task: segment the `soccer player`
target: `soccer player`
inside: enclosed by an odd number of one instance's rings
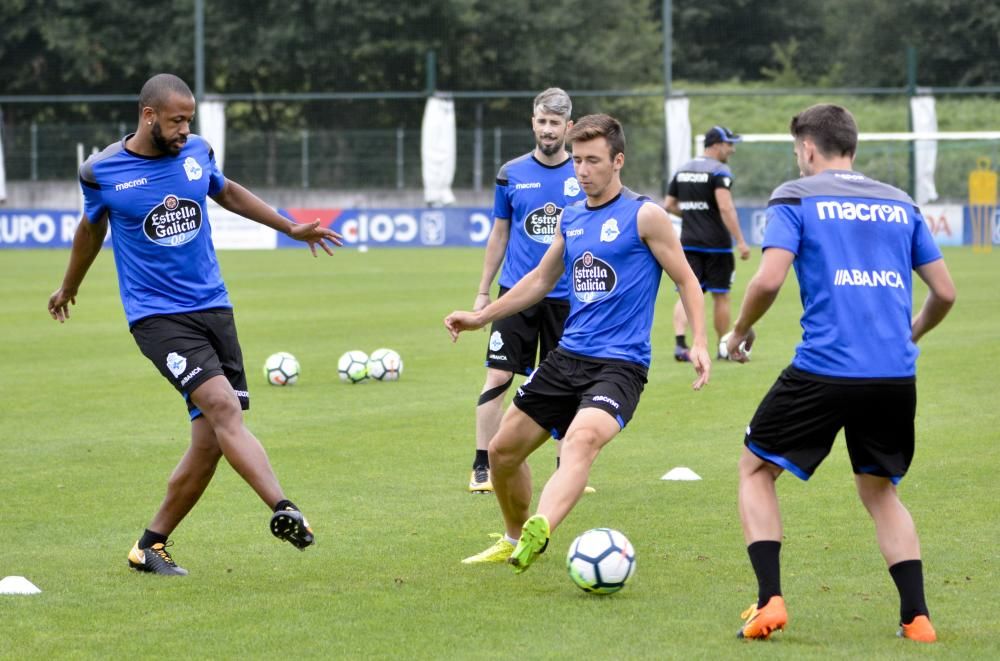
[[[843,428],[859,497],[874,521],[878,543],[900,597],[900,636],[929,643],[937,638],[925,602],[919,541],[913,520],[897,495],[896,486],[909,469],[914,450],[915,380],[916,342],[943,319],[956,299],[950,274],[917,206],[904,192],[852,170],[858,131],[853,115],[838,105],[815,105],[793,117],[790,128],[802,178],[779,185],[769,200],[761,266],[749,284],[727,348],[733,359],[743,363],[755,337],[753,326],[769,309],[793,264],[801,290],[803,338],[792,361],[765,396],[747,428],[739,468],[739,510],[749,557],[758,581],[758,599],[745,613],[739,637],[764,639],[788,622],[780,584],[779,554],[783,531],[774,481],[786,470],[807,481],[829,452],[837,433]],[[913,269],[930,289],[922,308],[911,322]]]
[[[735,265],[732,249],[733,239],[742,260],[747,260],[751,254],[742,234],[732,196],[733,175],[726,163],[742,138],[723,126],[713,126],[704,136],[704,154],[682,165],[672,179],[664,205],[667,211],[682,218],[681,242],[685,255],[704,291],[712,292],[714,325],[719,341],[730,325],[730,291],[735,274]],[[675,305],[673,318],[676,341],[674,355],[677,361],[688,361],[686,338],[687,319],[679,299]]]
[[[497,174],[494,208],[494,223],[487,242],[482,273],[473,307],[476,312],[490,303],[489,289],[502,263],[503,267],[499,280],[499,296],[503,296],[515,283],[536,266],[553,240],[558,216],[566,205],[583,197],[565,146],[566,132],[572,126],[570,97],[561,88],[548,88],[534,99],[532,124],[536,145],[534,150],[504,164]],[[493,492],[487,446],[500,424],[504,394],[511,385],[515,374],[530,375],[536,364],[536,352],[540,361],[556,346],[569,311],[569,290],[566,277],[562,277],[546,298],[532,306],[492,325],[486,356],[487,375],[476,407],[476,451],[468,488],[470,493],[489,493]]]
[[[588,198],[564,209],[552,243],[539,264],[522,278],[505,295],[477,312],[453,312],[443,321],[454,341],[462,331],[477,329],[494,320],[507,317],[542,300],[559,281],[565,270],[570,276],[570,312],[560,343],[521,386],[488,447],[496,494],[505,522],[505,535],[484,552],[462,560],[465,564],[507,561],[522,573],[547,546],[551,534],[568,514],[585,489],[591,465],[602,448],[616,436],[631,419],[645,384],[650,357],[650,335],[655,301],[663,269],[677,285],[695,332],[690,357],[697,376],[692,387],[699,389],[709,380],[710,366],[703,317],[703,295],[664,209],[624,187],[619,176],[625,160],[625,137],[620,122],[607,115],[588,115],[579,120],[569,133],[576,176]],[[563,439],[562,461],[543,489],[535,516],[528,517],[532,491],[527,457],[550,437]]]
[[[47,308],[54,320],[66,321],[86,273],[101,249],[110,224],[120,291],[129,328],[139,348],[184,398],[191,418],[191,444],[170,477],[161,507],[128,555],[128,566],[140,571],[173,576],[188,574],[167,552],[168,537],[201,497],[223,456],[273,511],[269,526],[274,535],[303,550],[315,541],[307,520],[282,491],[262,445],[245,426],[242,411],[249,407],[247,383],[231,305],[219,268],[206,211],[206,196],[212,196],[222,207],[307,243],[315,257],[317,245],[332,256],[331,244],[341,246],[341,236],[317,223],[297,224],[285,218],[237,183],[226,179],[217,166],[210,145],[189,130],[195,114],[195,99],[185,82],[171,74],[156,74],[143,85],[139,98],[138,130],[88,159],[79,171],[85,203],[62,284],[50,297]]]

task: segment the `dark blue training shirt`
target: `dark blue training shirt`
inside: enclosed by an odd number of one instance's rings
[[[493,218],[509,219],[511,226],[499,284],[509,289],[537,265],[553,240],[559,216],[567,205],[584,197],[576,178],[571,158],[556,166],[548,166],[535,159],[532,152],[505,163],[497,174]],[[566,300],[569,296],[568,281],[564,275],[547,297]]]
[[[911,339],[912,269],[942,257],[915,203],[902,191],[853,171],[827,170],[817,175],[781,184],[772,194],[768,207],[763,249],[782,248],[796,254],[794,265],[800,288],[803,336],[792,363],[796,368],[819,375],[849,378],[914,377],[918,349]]]
[[[569,275],[571,288],[570,311],[559,345],[570,352],[589,357],[621,360],[649,366],[651,352],[650,337],[655,301],[663,269],[638,234],[637,218],[640,208],[650,200],[624,187],[619,195],[600,207],[590,208],[582,201],[569,206],[564,210],[560,227],[566,243],[564,258],[565,273]]]
[[[211,148],[201,137],[191,134],[178,156],[143,157],[124,148],[127,137],[89,158],[80,169],[80,179],[84,197],[84,214],[92,224],[108,213],[120,292],[129,325],[145,317],[158,314],[184,313],[206,309],[232,307],[218,265],[206,211],[206,197],[220,193],[226,181],[215,162]]]
[[[722,219],[715,193],[718,188],[732,189],[733,175],[727,165],[713,158],[701,156],[683,164],[671,180],[667,193],[677,199],[682,215],[681,243],[685,251],[725,253],[732,251],[732,238]]]

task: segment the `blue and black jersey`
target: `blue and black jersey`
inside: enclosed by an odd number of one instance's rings
[[[763,249],[781,248],[794,253],[803,311],[801,321],[803,336],[792,363],[795,367],[814,374],[846,378],[878,378],[913,377],[918,349],[911,339],[912,269],[941,258],[941,253],[933,239],[916,204],[905,192],[852,171],[828,170],[817,175],[787,182],[775,189],[769,202]]]
[[[732,189],[733,176],[728,166],[715,159],[701,156],[682,165],[670,182],[668,194],[677,199],[682,213],[681,243],[685,250],[704,252],[732,252],[732,239],[722,220],[715,194],[718,188]]]
[[[570,312],[559,346],[574,354],[594,358],[619,360],[649,366],[651,353],[650,336],[655,302],[662,271],[661,266],[639,235],[637,222],[639,209],[650,200],[624,187],[619,195],[599,207],[589,208],[583,200],[564,209],[560,226],[566,245],[564,254],[565,272],[570,278]]]
[[[79,170],[84,199],[84,212],[88,221],[94,223],[108,215],[120,292],[128,324],[152,315],[184,313],[215,308],[232,308],[216,257],[206,210],[206,197],[221,192],[226,180],[216,165],[213,152],[206,141],[192,133],[178,155],[143,156],[128,150],[124,145],[129,136],[89,158]]]
[[[497,174],[494,210],[494,218],[507,219],[510,223],[510,231],[499,282],[500,286],[510,288],[537,265],[552,242],[560,214],[568,204],[584,196],[577,181],[571,159],[567,158],[563,163],[553,166],[545,165],[528,153],[505,164]],[[565,276],[556,285],[548,297],[564,300],[570,295]]]

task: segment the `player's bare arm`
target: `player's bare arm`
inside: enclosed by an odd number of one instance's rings
[[[741,345],[748,350],[752,348],[756,336],[753,326],[764,315],[774,302],[787,276],[789,270],[795,258],[795,254],[785,249],[773,247],[764,251],[758,271],[748,284],[737,320],[727,343],[730,359],[737,362],[747,362],[748,356],[741,350]]]
[[[342,236],[328,228],[322,227],[319,220],[309,223],[296,223],[283,216],[247,189],[234,181],[227,179],[223,189],[212,198],[225,209],[271,228],[292,238],[307,243],[314,257],[318,254],[315,247],[320,246],[328,255],[333,255],[331,245],[342,246]]]
[[[510,235],[510,220],[503,218],[495,218],[486,246],[483,269],[473,306],[473,311],[479,311],[490,303],[490,288],[503,260]]]
[[[940,323],[948,313],[956,300],[956,290],[948,269],[943,259],[939,259],[916,267],[917,274],[929,287],[928,295],[919,312],[912,322],[912,341],[916,343],[921,337]]]
[[[668,213],[680,217],[682,216],[682,212],[680,208],[678,198],[668,194],[665,198],[663,206]]]
[[[739,224],[737,211],[732,196],[731,191],[725,188],[715,188],[715,198],[723,222],[732,237],[735,239],[741,260],[747,260],[750,255],[750,249],[746,243]]]
[[[108,226],[108,218],[106,213],[99,222],[93,223],[89,222],[86,216],[82,217],[75,233],[68,266],[61,286],[49,297],[48,310],[53,319],[63,323],[70,317],[69,304],[75,305],[75,298],[86,274],[102,247]]]
[[[698,376],[692,387],[697,390],[707,384],[710,376],[711,364],[707,348],[707,339],[704,318],[704,298],[700,284],[691,269],[685,256],[678,237],[664,209],[652,203],[646,203],[641,207],[637,218],[639,234],[666,273],[677,285],[682,303],[692,326],[693,340],[689,353],[691,363]]]
[[[445,318],[444,323],[454,342],[461,331],[476,330],[497,319],[501,319],[521,311],[542,300],[555,286],[564,270],[563,255],[565,246],[558,224],[553,241],[536,268],[529,272],[502,297],[476,312],[454,311]]]

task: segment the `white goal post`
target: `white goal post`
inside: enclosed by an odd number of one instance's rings
[[[896,132],[874,133],[859,133],[859,142],[874,141],[938,141],[961,140],[965,141],[986,140],[1000,140],[1000,131],[948,131],[944,132]],[[761,134],[742,134],[742,141],[747,143],[786,142],[793,142],[793,137],[787,133],[765,133]],[[704,149],[704,135],[699,134],[695,140],[695,153],[702,154]]]

